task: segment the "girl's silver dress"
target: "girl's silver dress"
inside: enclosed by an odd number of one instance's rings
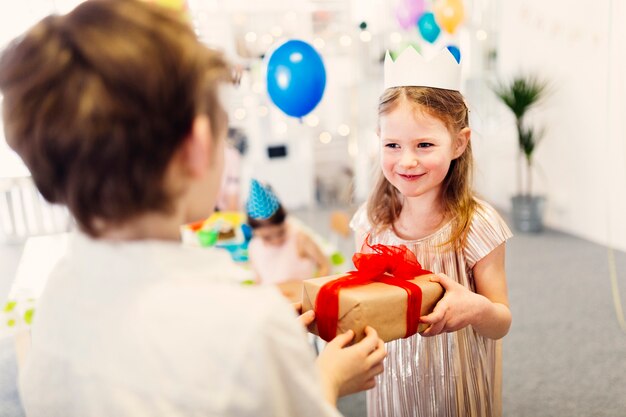
[[[396,340],[386,344],[388,355],[385,361],[385,370],[377,379],[377,387],[367,392],[368,417],[418,416],[423,417],[464,417],[475,416],[486,417],[497,416],[501,413],[500,390],[501,361],[499,354],[500,343],[477,334],[470,326],[456,332],[442,334],[432,337],[423,337],[418,334],[409,338]],[[369,244],[405,245],[416,254],[418,260],[423,267],[435,273],[443,273],[475,292],[475,286],[472,269],[477,262],[513,235],[499,214],[488,203],[478,200],[478,208],[473,217],[465,248],[457,250],[441,248],[440,244],[446,241],[451,231],[451,223],[447,224],[431,235],[418,240],[408,241],[400,238],[390,229],[369,237]],[[366,232],[372,230],[367,218],[365,204],[355,214],[350,224],[353,229]]]

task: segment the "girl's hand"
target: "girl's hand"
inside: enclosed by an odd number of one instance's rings
[[[321,372],[326,395],[331,403],[335,403],[337,397],[373,388],[375,384],[375,376],[383,372],[383,360],[386,355],[384,343],[378,336],[376,331],[369,326],[365,328],[366,337],[358,343],[351,346],[347,346],[354,337],[354,331],[349,331],[339,335],[332,340],[320,354],[317,360],[317,365]]]
[[[432,313],[420,318],[420,322],[431,324],[426,330],[420,333],[423,336],[434,336],[444,332],[453,332],[472,324],[482,313],[487,308],[490,301],[486,298],[472,291],[443,274],[439,274],[432,277],[429,281],[440,283],[446,291],[443,298],[437,303]]]

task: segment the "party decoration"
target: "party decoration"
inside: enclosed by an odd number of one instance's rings
[[[397,49],[391,50],[388,51],[392,59],[395,61],[400,54],[406,49],[410,47],[414,49],[419,53],[423,52],[422,51],[421,45],[417,42],[403,42]]]
[[[395,11],[396,18],[398,22],[403,29],[408,30],[416,24],[418,18],[424,10],[424,0],[403,0],[397,7]]]
[[[311,112],[321,100],[325,89],[326,81],[326,72],[322,59],[312,46],[302,40],[290,40],[278,47],[270,56],[267,67],[267,89],[270,97],[276,106],[289,116],[300,118]]]
[[[457,63],[460,63],[461,57],[461,53],[459,49],[459,48],[454,45],[448,45],[447,48],[454,57],[456,59]]]
[[[426,12],[419,18],[418,23],[418,28],[421,35],[424,39],[430,43],[434,43],[439,36],[441,30],[435,19],[434,13],[430,12]]]
[[[452,54],[448,49],[441,49],[438,54],[427,60],[412,47],[407,47],[394,61],[388,51],[386,55],[384,65],[384,89],[389,88],[407,86],[416,86],[438,88],[459,91],[461,83],[461,67]]]
[[[272,216],[279,208],[279,203],[278,199],[269,187],[265,187],[259,183],[256,179],[252,179],[251,182],[249,196],[246,207],[249,216],[254,219],[266,219]]]
[[[438,0],[434,5],[433,9],[435,18],[439,25],[445,29],[449,33],[454,33],[459,24],[464,20],[464,7],[461,0]]]

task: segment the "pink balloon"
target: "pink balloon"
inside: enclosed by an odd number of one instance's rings
[[[408,10],[410,10],[412,14],[418,15],[422,14],[425,8],[424,5],[424,0],[403,0],[404,5],[406,6]]]
[[[408,30],[416,24],[418,18],[424,10],[424,0],[402,0],[395,10],[395,13],[397,20],[401,27]]]

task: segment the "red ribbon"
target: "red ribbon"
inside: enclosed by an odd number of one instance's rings
[[[352,259],[357,270],[348,272],[346,276],[326,283],[319,290],[315,303],[315,312],[319,336],[326,341],[332,340],[336,335],[339,310],[339,290],[343,288],[365,285],[375,282],[379,282],[403,288],[407,293],[407,329],[405,337],[409,337],[417,332],[421,308],[422,295],[421,288],[417,285],[409,281],[418,276],[431,273],[431,272],[423,269],[412,252],[405,245],[397,246],[389,246],[378,244],[372,246],[365,244],[374,251],[370,253],[355,253]]]

